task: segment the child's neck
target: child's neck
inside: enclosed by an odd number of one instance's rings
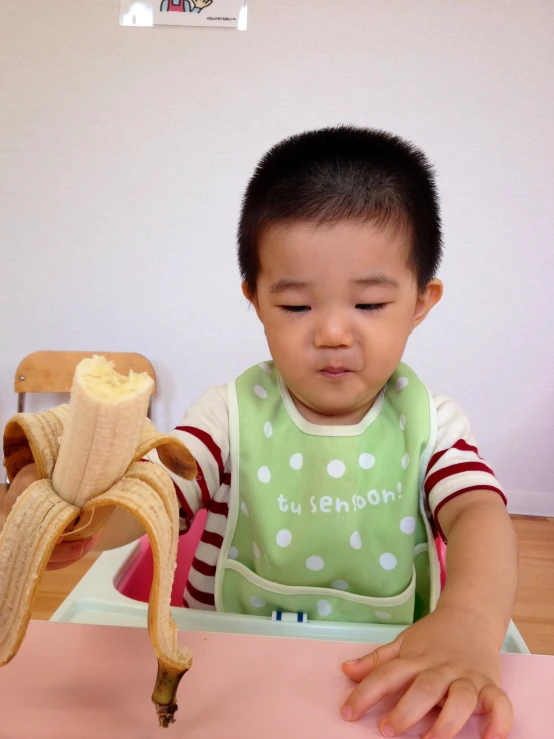
[[[367,414],[375,402],[379,394],[378,394],[369,402],[358,408],[336,415],[330,415],[322,413],[306,405],[289,391],[290,395],[299,413],[310,423],[315,425],[338,426],[343,426],[358,425]]]

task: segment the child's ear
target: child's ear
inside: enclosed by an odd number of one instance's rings
[[[249,289],[246,282],[242,282],[242,291],[244,296],[251,304],[254,308],[256,312],[259,319],[262,320],[260,315],[258,299],[256,294],[252,294]]]
[[[417,298],[414,316],[414,321],[412,330],[420,324],[427,316],[431,310],[441,299],[443,295],[443,283],[438,279],[432,279],[428,284],[424,290],[419,292]]]

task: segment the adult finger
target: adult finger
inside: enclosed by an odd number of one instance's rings
[[[418,722],[438,704],[448,691],[451,682],[446,675],[435,669],[428,669],[418,675],[410,687],[387,717],[380,722],[381,732],[386,736],[393,736],[404,732]]]
[[[401,660],[395,660],[380,667],[360,682],[348,697],[342,707],[341,712],[344,719],[348,721],[355,721],[367,711],[387,696],[404,688],[413,681],[416,673],[416,668],[414,664]]]
[[[479,699],[479,694],[478,690],[472,681],[466,678],[460,678],[452,683],[448,692],[448,696],[438,718],[424,739],[453,739],[464,726],[477,707]]]
[[[342,667],[344,673],[354,681],[359,682],[365,678],[372,672],[383,665],[398,657],[400,650],[401,643],[398,639],[394,641],[378,648],[359,659],[345,662]]]

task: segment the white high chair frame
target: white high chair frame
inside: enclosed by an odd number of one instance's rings
[[[146,628],[148,605],[122,595],[117,589],[117,585],[140,552],[140,543],[134,542],[118,549],[103,552],[95,563],[51,617],[50,621]],[[373,644],[384,644],[394,640],[405,627],[385,624],[374,624],[344,623],[325,621],[308,621],[304,623],[276,621],[263,617],[222,613],[174,607],[172,614],[179,629],[185,631],[230,633],[282,637],[316,639]],[[514,623],[510,623],[502,648],[502,652],[530,654],[528,648]]]

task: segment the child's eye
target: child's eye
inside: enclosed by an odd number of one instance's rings
[[[386,302],[381,304],[357,304],[356,307],[357,309],[368,312],[376,312],[382,310],[387,306]]]
[[[296,306],[286,305],[282,305],[281,304],[280,309],[286,312],[293,313],[301,313],[306,312],[310,310],[309,306]]]

